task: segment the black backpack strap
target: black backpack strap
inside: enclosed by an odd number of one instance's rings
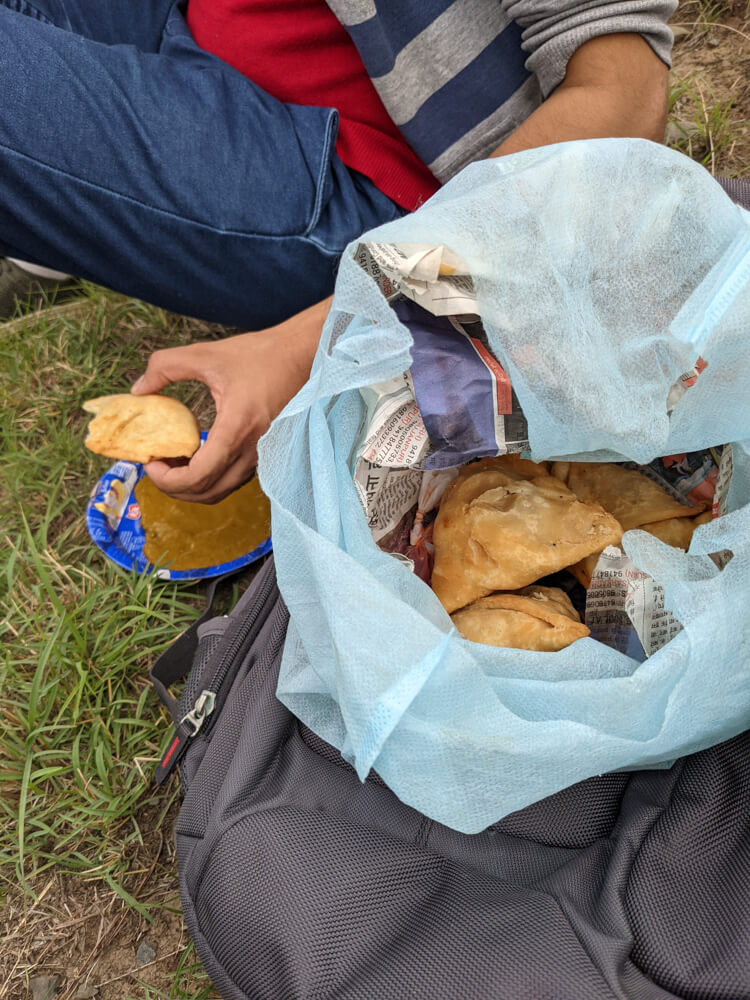
[[[198,642],[198,628],[212,616],[217,585],[225,576],[212,578],[205,590],[206,608],[199,618],[194,622],[154,662],[149,673],[150,680],[161,702],[168,708],[175,724],[179,722],[177,710],[179,702],[168,693],[170,685],[185,677],[190,671]]]
[[[719,177],[717,180],[729,197],[736,203],[746,210],[750,211],[750,181],[742,178],[735,178]]]

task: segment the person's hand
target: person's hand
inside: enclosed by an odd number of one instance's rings
[[[131,392],[138,394],[155,393],[174,381],[196,380],[204,383],[210,390],[216,405],[216,418],[206,441],[187,464],[175,465],[161,460],[146,464],[146,472],[160,490],[178,499],[204,503],[215,503],[253,477],[257,459],[257,442],[275,417],[307,380],[330,300],[326,300],[274,328],[209,342],[201,342],[187,346],[157,351],[150,357],[145,374],[133,385]]]

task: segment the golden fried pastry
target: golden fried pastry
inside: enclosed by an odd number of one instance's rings
[[[191,410],[174,398],[155,394],[140,396],[129,394],[115,394],[89,400],[83,404],[83,409],[95,415],[89,426],[85,444],[91,451],[104,456],[128,461],[145,463],[155,459],[191,457],[200,445],[200,428]]]
[[[537,463],[523,458],[517,453],[511,453],[501,456],[482,458],[463,467],[460,471],[459,475],[473,475],[480,471],[488,471],[497,470],[518,479],[532,479],[550,474],[550,463],[546,462]]]
[[[449,614],[496,590],[517,590],[621,539],[622,530],[615,519],[595,503],[581,502],[559,479],[546,475],[524,480],[499,468],[477,463],[466,468],[448,488],[440,505],[433,533],[435,556],[432,586]]]
[[[696,526],[696,519],[680,517],[639,525],[638,530],[646,531],[666,544],[686,551],[689,547],[693,532]]]
[[[667,544],[686,551],[689,547],[693,532],[699,525],[711,520],[711,512],[707,511],[694,518],[672,518],[638,526],[638,530],[646,531]],[[568,569],[582,585],[588,589],[598,560],[601,553],[597,552],[590,555]]]
[[[588,590],[590,586],[592,577],[602,551],[590,554],[567,568],[582,586]]]
[[[610,463],[568,462],[554,462],[551,473],[563,480],[580,500],[599,504],[619,521],[624,531],[646,524],[669,519],[694,516],[699,508],[683,504],[674,499],[657,484],[638,471]]]
[[[588,629],[580,620],[567,595],[561,589],[539,586],[530,586],[514,593],[498,593],[482,598],[452,615],[452,621],[464,637],[473,641],[498,646],[541,651],[556,651],[566,647],[576,640],[590,634]]]

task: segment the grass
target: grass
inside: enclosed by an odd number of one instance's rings
[[[718,22],[730,12],[732,4],[724,0],[683,0],[678,9],[679,21],[713,24]]]
[[[668,138],[669,144],[707,167],[714,176],[722,171],[725,157],[731,155],[732,149],[746,123],[738,120],[734,114],[735,100],[731,98],[723,102],[706,92],[700,82],[675,79],[670,90]]]
[[[745,176],[748,169],[748,106],[750,95],[745,68],[750,47],[750,0],[684,0],[670,23],[675,36],[667,143],[706,166],[716,176]]]
[[[212,333],[206,327],[92,288],[82,300],[0,326],[0,394],[4,412],[0,437],[0,508],[6,539],[0,558],[3,656],[0,665],[0,894],[0,997],[26,997],[29,978],[42,972],[59,977],[58,1000],[70,1000],[84,981],[99,985],[101,999],[215,996],[189,947],[178,916],[176,868],[170,833],[179,791],[174,780],[165,792],[154,789],[150,775],[169,734],[169,719],[152,694],[146,676],[149,663],[194,617],[202,599],[199,590],[124,572],[105,560],[89,541],[83,517],[88,492],[109,463],[88,453],[82,445],[86,420],[79,407],[84,398],[127,389],[153,349]],[[138,970],[134,959],[137,940],[150,926],[160,950],[154,965]]]
[[[675,34],[676,41],[688,36],[693,44],[701,43],[712,30],[725,31],[739,31],[734,26],[725,23],[734,16],[745,22],[750,16],[750,0],[681,0],[677,11],[670,24]]]

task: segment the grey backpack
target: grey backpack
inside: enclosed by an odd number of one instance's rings
[[[589,779],[504,819],[480,834],[468,837],[434,822],[399,801],[373,772],[363,785],[339,753],[299,722],[274,696],[288,618],[270,557],[229,617],[200,619],[154,666],[151,679],[176,720],[176,728],[158,775],[161,781],[179,761],[185,797],[176,828],[183,912],[200,958],[224,1000],[457,1000],[463,998],[502,1000],[750,1000],[750,733],[681,760],[668,770],[607,774]],[[179,704],[166,688],[191,667]]]

